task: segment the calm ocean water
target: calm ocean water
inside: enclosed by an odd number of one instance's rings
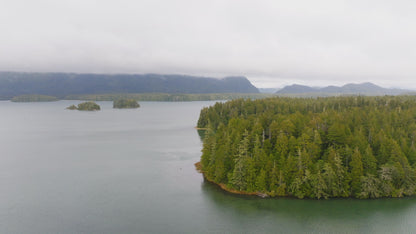
[[[133,110],[112,110],[112,102],[99,102],[103,111],[93,112],[84,112],[64,110],[68,106],[78,101],[63,101],[48,103],[16,103],[0,101],[0,233],[416,233],[416,198],[371,200],[330,200],[326,201],[285,199],[268,199],[231,195],[204,181],[201,174],[196,173],[193,163],[199,161],[202,145],[195,127],[201,108],[215,102],[141,102],[141,108]]]

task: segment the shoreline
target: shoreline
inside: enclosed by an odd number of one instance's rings
[[[199,130],[208,130],[208,128],[204,128],[194,127],[194,129]],[[195,166],[197,164],[196,162]],[[199,163],[199,162],[198,161],[198,163]]]
[[[279,198],[279,196],[272,196],[266,193],[256,192],[249,192],[236,190],[228,188],[225,184],[220,183],[216,183],[216,182],[210,179],[205,176],[201,166],[200,162],[198,162],[194,164],[194,165],[198,173],[200,173],[203,175],[204,179],[213,184],[221,188],[222,190],[232,194],[248,196],[256,196],[262,198]],[[352,197],[330,197],[323,200],[334,200],[338,199],[342,200],[346,200],[350,199],[355,200],[373,200],[394,199],[404,199],[414,197],[416,197],[416,196],[404,196],[402,197],[386,197],[374,198],[360,199]],[[320,200],[322,199],[310,198],[299,198],[291,196],[280,196],[280,198],[291,198],[301,200]]]
[[[198,162],[194,164],[197,171],[203,175],[204,179],[205,179],[211,183],[212,183],[218,186],[223,190],[230,193],[235,194],[241,195],[256,196],[263,198],[265,198],[269,197],[269,195],[264,193],[256,192],[251,192],[241,191],[233,189],[228,188],[225,184],[219,183],[217,183],[210,179],[206,177],[202,169],[201,163],[199,162]]]

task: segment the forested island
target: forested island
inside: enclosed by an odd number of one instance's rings
[[[72,110],[89,111],[96,111],[100,110],[100,106],[94,102],[90,101],[86,102],[84,102],[77,105],[78,106],[72,105],[68,107],[67,108],[67,109]]]
[[[400,197],[414,195],[416,190],[416,175],[415,171],[416,153],[415,139],[416,135],[416,96],[401,96],[367,97],[358,96],[354,97],[308,98],[273,98],[254,100],[245,100],[241,99],[215,104],[214,106],[202,109],[197,127],[206,129],[199,169],[206,179],[219,185],[227,191],[244,194],[257,194],[272,196],[287,196],[301,198],[326,198],[345,197],[362,198]]]
[[[138,102],[134,99],[118,99],[113,102],[113,108],[124,109],[139,108],[140,106]]]
[[[27,94],[29,95],[24,95],[16,96],[11,99],[12,102],[47,102],[58,101],[58,99],[56,97],[44,95],[32,94],[31,95]]]

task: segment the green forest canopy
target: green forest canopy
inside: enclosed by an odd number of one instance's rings
[[[89,111],[96,111],[100,110],[100,106],[94,102],[90,101],[86,101],[88,102],[84,102],[77,105],[79,106],[72,105],[68,107],[67,108],[67,109],[72,110]]]
[[[415,144],[416,128],[416,96],[359,97],[338,97],[309,99],[295,98],[273,98],[254,100],[240,99],[216,104],[210,107],[202,109],[198,123],[198,128],[206,128],[201,160],[201,166],[206,178],[231,190],[263,193],[272,196],[292,196],[300,198],[354,197],[359,198],[399,197],[416,194],[416,148]]]
[[[117,108],[121,109],[128,108],[139,108],[140,106],[136,100],[134,99],[120,99],[113,101],[113,108]]]

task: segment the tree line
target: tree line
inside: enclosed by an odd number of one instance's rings
[[[125,98],[130,99],[134,99],[140,101],[157,101],[174,102],[197,101],[223,100],[229,100],[243,98],[249,98],[253,99],[264,98],[273,96],[273,94],[255,93],[209,93],[203,94],[165,93],[121,93],[119,94],[100,94],[78,95],[70,95],[65,97],[65,99],[72,100],[81,100],[104,101],[112,101]]]
[[[254,100],[240,99],[216,104],[201,110],[198,127],[206,129],[201,159],[201,168],[206,178],[216,183],[224,185],[231,190],[263,193],[272,196],[291,196],[301,198],[316,198],[345,197],[364,198],[399,197],[413,195],[416,190],[416,148],[415,144],[416,128],[416,96],[398,96],[370,97],[356,96],[354,97],[307,98],[271,98]]]

